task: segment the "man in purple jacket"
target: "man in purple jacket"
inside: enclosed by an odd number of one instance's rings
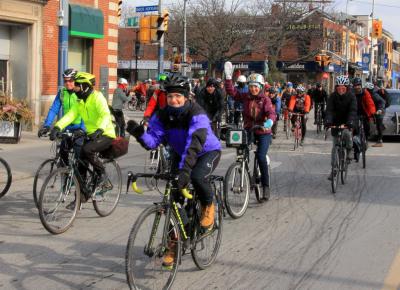
[[[256,129],[254,132],[254,137],[257,147],[256,155],[259,163],[261,174],[261,181],[263,188],[263,199],[267,201],[270,195],[268,167],[266,156],[271,142],[271,128],[276,119],[276,115],[270,99],[264,95],[264,78],[259,74],[252,74],[247,78],[248,88],[248,92],[240,92],[233,86],[232,79],[233,67],[230,62],[226,62],[224,68],[226,78],[225,85],[226,92],[236,100],[243,102],[244,128],[249,131],[249,136],[253,136],[252,128],[257,125],[264,127],[261,129]]]

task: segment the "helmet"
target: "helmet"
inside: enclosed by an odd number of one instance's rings
[[[81,84],[85,84],[85,83],[89,85],[90,86],[94,86],[95,84],[95,76],[89,73],[85,72],[77,72],[74,78],[75,83]]]
[[[63,78],[74,78],[77,73],[77,71],[76,70],[72,68],[70,68],[66,69],[63,73]]]
[[[337,86],[342,85],[347,86],[351,83],[350,82],[348,77],[344,75],[341,75],[336,77],[335,85]]]
[[[369,82],[368,82],[367,83],[366,82],[364,86],[366,89],[373,90],[374,88],[374,84],[373,84]]]
[[[218,86],[218,82],[217,80],[213,78],[210,78],[207,80],[206,87],[210,87],[211,86],[216,87]]]
[[[362,85],[362,80],[359,78],[357,77],[353,79],[353,86]]]
[[[270,87],[268,90],[269,93],[271,94],[275,94],[276,93],[276,89],[274,87]]]
[[[316,84],[316,88],[318,88],[322,87],[321,84],[317,82]]]
[[[237,82],[246,83],[246,77],[244,75],[240,75],[237,79]]]
[[[262,75],[260,74],[254,73],[250,75],[249,76],[247,80],[249,86],[252,85],[256,85],[260,87],[264,86],[264,79]]]
[[[302,85],[298,85],[296,89],[297,92],[300,93],[304,93],[306,90]]]
[[[288,82],[287,85],[287,87],[292,88],[293,87],[293,83],[292,82]]]
[[[187,77],[183,76],[178,72],[173,73],[169,74],[164,82],[164,88],[168,93],[173,92],[177,92],[182,94],[188,97],[190,90],[190,85],[189,81]]]
[[[159,73],[158,80],[159,81],[165,81],[167,78],[167,74],[165,74],[161,73],[160,75]]]
[[[124,78],[119,78],[118,80],[118,84],[123,84],[127,85],[128,83],[128,81]]]

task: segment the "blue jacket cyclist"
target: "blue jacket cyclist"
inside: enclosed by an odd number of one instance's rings
[[[213,227],[214,221],[214,215],[213,192],[209,182],[208,178],[216,167],[219,161],[221,153],[221,146],[219,141],[212,131],[209,118],[203,109],[199,105],[188,100],[190,88],[188,79],[177,73],[173,73],[168,76],[164,83],[164,87],[167,93],[167,106],[153,115],[149,122],[147,131],[145,133],[143,125],[139,125],[133,120],[129,121],[127,130],[131,135],[135,136],[138,142],[147,150],[154,149],[161,143],[165,142],[173,148],[172,171],[178,173],[178,188],[181,189],[186,187],[191,180],[202,205],[201,227],[208,228]]]
[[[68,113],[71,108],[75,105],[77,101],[77,97],[74,91],[74,78],[77,72],[74,68],[69,68],[63,72],[64,86],[57,94],[55,99],[52,104],[43,125],[38,132],[38,137],[41,137],[49,133],[51,126],[61,110],[61,117]],[[80,130],[85,131],[85,127],[82,119],[79,115],[66,129],[71,131]],[[60,147],[60,154],[65,164],[68,164],[68,150],[66,140],[62,140]],[[74,148],[78,157],[79,153],[81,147],[83,143],[83,137],[75,141]]]

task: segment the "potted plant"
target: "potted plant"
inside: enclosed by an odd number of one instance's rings
[[[0,143],[19,143],[21,136],[21,122],[29,122],[33,119],[33,114],[28,105],[24,101],[13,100],[9,97],[2,95],[0,98]]]

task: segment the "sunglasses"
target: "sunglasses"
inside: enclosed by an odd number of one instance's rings
[[[64,83],[74,83],[74,80],[70,79],[64,79]]]

